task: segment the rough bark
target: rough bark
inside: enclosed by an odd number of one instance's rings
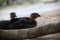
[[[0,29],[0,38],[7,39],[19,39],[24,38],[22,39],[27,38],[27,39],[30,38],[36,38],[37,37],[46,35],[55,33],[60,32],[60,22],[58,21],[56,22],[55,22],[43,25],[39,27],[34,28],[22,29],[10,30],[6,30]],[[0,25],[0,27],[1,27],[1,26]]]

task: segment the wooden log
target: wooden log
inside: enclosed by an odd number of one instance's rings
[[[0,38],[5,39],[24,39],[28,38],[26,39],[31,38],[35,38],[41,36],[47,35],[60,32],[60,22],[58,21],[56,22],[55,22],[43,25],[39,27],[34,28],[22,29],[9,30],[6,30],[0,29]],[[1,26],[0,25],[0,27],[1,27]]]

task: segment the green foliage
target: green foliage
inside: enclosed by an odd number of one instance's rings
[[[3,5],[4,2],[6,2],[6,0],[0,0],[0,5]]]

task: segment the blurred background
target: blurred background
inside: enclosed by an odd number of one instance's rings
[[[20,4],[19,5],[25,4],[23,5],[30,4],[41,3],[49,3],[56,2],[60,1],[60,0],[0,0],[0,6],[12,5]]]
[[[18,18],[19,17],[23,17],[28,16],[33,12],[37,12],[41,14],[43,12],[55,9],[59,9],[60,7],[60,0],[0,0],[0,20],[9,20],[9,16],[11,12],[16,12]]]

